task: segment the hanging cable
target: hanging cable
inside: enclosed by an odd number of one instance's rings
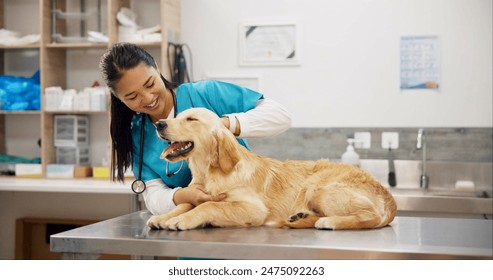
[[[167,47],[168,63],[169,68],[171,75],[172,82],[179,84],[186,82],[190,82],[194,80],[190,73],[194,74],[193,73],[192,54],[190,47],[186,44],[176,44],[169,42]],[[185,56],[184,49],[188,50],[188,56],[190,59],[190,72],[188,71],[187,62]]]

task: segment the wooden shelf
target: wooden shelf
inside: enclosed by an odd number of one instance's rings
[[[40,115],[41,112],[39,111],[31,111],[33,110],[25,111],[6,111],[0,110],[0,115]]]
[[[26,50],[31,49],[35,50],[40,48],[40,44],[38,42],[37,44],[25,45],[17,45],[11,46],[1,45],[0,43],[0,49],[4,49],[8,50],[11,49],[15,49]]]
[[[43,111],[43,114],[54,115],[64,114],[83,115],[104,115],[109,113],[109,111]]]
[[[157,48],[161,47],[161,42],[136,42],[135,44],[142,47],[157,47]]]
[[[47,87],[58,86],[64,89],[70,87],[70,77],[67,73],[72,70],[70,67],[78,69],[79,65],[70,64],[71,50],[94,50],[101,53],[110,46],[118,42],[118,23],[115,16],[122,7],[135,8],[137,1],[123,0],[102,0],[103,10],[107,13],[101,17],[107,21],[101,25],[108,34],[109,42],[103,43],[68,41],[52,43],[53,20],[52,15],[53,3],[56,3],[56,8],[65,11],[74,4],[68,0],[40,0],[36,1],[28,1],[31,8],[35,6],[40,10],[35,13],[18,15],[23,18],[29,18],[39,17],[39,24],[40,42],[36,44],[17,46],[0,46],[0,74],[8,74],[3,71],[5,56],[11,55],[9,50],[29,51],[34,50],[39,51],[39,67],[41,71],[41,95]],[[0,111],[0,132],[5,126],[5,116],[40,116],[40,137],[43,143],[40,154],[43,170],[43,177],[46,177],[46,166],[56,162],[53,132],[54,128],[54,115],[88,115],[99,121],[103,117],[110,116],[108,111],[4,111]],[[170,77],[166,44],[170,33],[174,37],[180,33],[180,0],[149,0],[154,10],[159,11],[160,19],[156,18],[156,24],[161,24],[161,41],[149,43],[141,42],[135,43],[145,48],[151,48],[159,53],[155,59],[160,62],[161,71],[165,77]],[[4,26],[4,13],[14,1],[0,0],[0,28],[9,28],[15,30],[16,27]],[[93,130],[99,135],[93,136],[100,140],[109,140],[109,128],[102,125]],[[58,31],[62,34],[68,34],[69,23],[65,19],[57,18],[55,22]],[[6,151],[5,142],[10,141],[4,134],[0,133],[0,151]],[[94,80],[89,81],[79,81],[83,84],[91,84]],[[94,72],[98,72],[97,66],[94,66]],[[22,23],[21,18],[17,22]],[[45,102],[42,97],[41,102]]]
[[[87,43],[81,42],[83,43],[50,43],[46,45],[46,48],[70,49],[96,49],[100,48],[104,49],[108,47],[108,43]]]
[[[96,48],[94,49],[101,48],[108,48],[108,43],[87,43],[81,42],[83,43],[50,43],[46,45],[46,48],[55,49],[83,49],[88,48],[86,49]],[[135,42],[136,45],[143,47],[151,47],[160,48],[162,44],[161,42]]]

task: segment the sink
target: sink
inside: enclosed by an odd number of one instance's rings
[[[466,190],[461,190],[449,189],[443,188],[445,189],[433,189],[429,190],[427,195],[434,196],[442,196],[463,197],[472,197],[487,198],[491,198],[492,196],[492,191],[490,190],[483,190],[479,188],[475,188],[475,189],[470,191]]]
[[[434,191],[430,192],[423,190],[406,190],[392,189],[391,192],[397,204],[398,215],[406,215],[419,216],[426,212],[425,216],[454,217],[487,218],[491,219],[493,214],[493,198],[481,198],[469,193],[462,194],[451,192],[444,192]]]
[[[397,195],[421,196],[430,197],[438,196],[439,197],[466,197],[487,198],[491,198],[491,190],[490,192],[479,190],[459,190],[444,188],[422,189],[416,188],[412,189],[412,188],[405,189],[401,188],[391,188],[390,190],[392,194]]]
[[[415,160],[395,160],[394,163],[397,182],[397,186],[391,188],[388,183],[388,160],[376,159],[362,159],[360,163],[361,168],[369,172],[384,186],[390,189],[393,194],[398,194],[428,196],[459,197],[482,197],[491,198],[493,195],[492,163],[484,162],[453,162],[431,161],[427,161],[427,174],[430,179],[429,187],[426,189],[419,188],[419,180],[421,173],[421,161]],[[460,188],[456,188],[457,181],[470,181],[474,183],[474,187],[468,189]]]
[[[426,190],[419,187],[419,180],[421,173],[421,161],[413,160],[394,160],[397,183],[397,187],[390,187],[388,183],[388,161],[379,159],[362,159],[360,163],[361,168],[372,174],[381,184],[389,189],[396,201],[398,209],[398,215],[454,217],[481,218],[487,217],[491,219],[493,212],[493,202],[492,163],[456,162],[427,161],[427,173],[430,178],[429,186]],[[474,181],[474,187],[468,188],[456,188],[457,181]]]

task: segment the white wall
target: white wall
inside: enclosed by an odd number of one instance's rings
[[[492,99],[492,0],[484,0],[248,0],[182,0],[182,40],[192,47],[195,79],[209,75],[260,76],[260,89],[267,96],[275,99],[288,107],[292,114],[294,127],[388,127],[489,127],[493,126]],[[301,65],[285,67],[238,67],[238,26],[241,21],[266,21],[293,20],[299,23],[301,31]],[[399,40],[402,35],[439,35],[441,42],[441,87],[439,92],[422,90],[404,92],[399,90]],[[69,51],[68,70],[68,87],[82,89],[88,81],[100,79],[100,74],[96,70],[100,55],[97,50]],[[16,13],[36,14],[40,4],[29,0],[8,0],[9,4],[5,14],[5,26],[27,34],[39,32],[38,17],[15,17]],[[38,52],[10,50],[5,62],[7,74],[28,76],[38,69]],[[156,11],[151,4],[154,0],[134,6],[143,27],[154,26]],[[38,146],[20,143],[13,148],[16,155],[31,157],[39,155]],[[38,120],[32,117],[32,121],[22,122],[36,139],[39,133]],[[19,117],[8,117],[7,127],[18,127]],[[90,140],[101,150],[106,144],[104,138]],[[95,157],[93,161],[99,164],[101,158]],[[152,49],[153,54],[158,56],[158,50]]]
[[[346,127],[365,126],[384,127],[388,126],[409,127],[489,127],[493,125],[492,104],[492,0],[486,0],[318,0],[298,1],[294,0],[182,0],[182,41],[188,44],[193,52],[194,75],[196,79],[212,75],[245,75],[260,76],[260,89],[266,95],[286,105],[292,114],[294,127]],[[241,21],[267,21],[296,20],[301,28],[301,65],[285,67],[239,67],[237,58],[238,48],[238,26]],[[406,35],[439,35],[441,43],[441,86],[438,92],[427,90],[401,91],[399,87],[399,51],[400,37]]]

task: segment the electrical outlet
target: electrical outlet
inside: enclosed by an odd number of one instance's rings
[[[371,148],[371,133],[369,132],[355,132],[354,134],[355,144],[355,148],[363,149],[367,149]]]
[[[382,142],[382,148],[386,149],[390,149],[389,148],[396,150],[399,146],[399,133],[397,132],[382,132],[381,136]]]

